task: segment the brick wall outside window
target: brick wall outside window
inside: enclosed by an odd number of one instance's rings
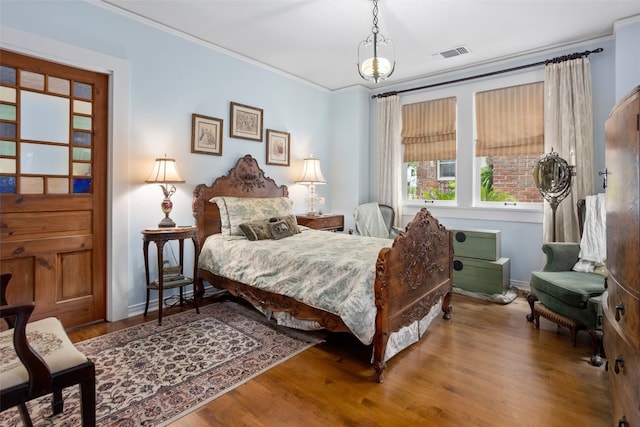
[[[541,203],[543,200],[538,190],[535,186],[532,179],[532,171],[541,156],[535,155],[530,156],[520,156],[516,158],[512,156],[495,156],[492,158],[493,162],[493,188],[507,192],[515,197],[519,203]],[[423,199],[422,192],[430,188],[435,188],[442,193],[450,190],[450,184],[455,181],[441,180],[437,179],[437,161],[425,161],[418,163],[416,178],[417,194],[419,199]]]

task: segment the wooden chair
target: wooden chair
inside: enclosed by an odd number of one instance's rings
[[[81,413],[84,426],[96,426],[95,409],[95,365],[75,348],[68,337],[60,321],[52,317],[28,323],[29,318],[35,307],[34,303],[11,305],[7,304],[5,291],[12,274],[3,274],[0,278],[0,317],[6,320],[9,329],[0,332],[0,343],[3,347],[2,352],[11,356],[0,361],[0,412],[17,405],[23,422],[27,426],[33,426],[26,406],[26,402],[53,392],[52,407],[54,415],[61,413],[63,409],[62,390],[67,387],[78,384],[81,392]]]

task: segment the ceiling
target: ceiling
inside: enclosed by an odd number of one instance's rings
[[[614,21],[640,14],[640,1],[585,0],[379,0],[379,32],[393,40],[396,50],[396,70],[390,78],[377,86],[382,86],[512,57],[560,47],[612,34]],[[371,33],[373,16],[371,0],[100,0],[119,9],[189,35],[240,56],[331,90],[335,90],[358,84],[375,87],[359,77],[356,64],[358,43]],[[446,59],[437,53],[465,45],[470,53]]]

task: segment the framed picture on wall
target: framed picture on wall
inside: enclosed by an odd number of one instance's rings
[[[230,118],[231,122],[230,131],[230,137],[258,141],[262,141],[263,137],[263,110],[258,108],[231,102],[231,107]]]
[[[196,153],[222,156],[223,119],[209,117],[197,114],[192,114],[192,137],[191,152]]]
[[[266,164],[273,165],[286,166],[290,166],[290,133],[267,129],[266,150]]]

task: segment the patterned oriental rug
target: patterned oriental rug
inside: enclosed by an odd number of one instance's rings
[[[96,364],[97,426],[162,426],[174,421],[276,365],[320,342],[318,338],[268,323],[262,315],[232,302],[223,302],[203,306],[199,315],[192,310],[163,318],[163,326],[158,326],[156,320],[77,343],[76,347]],[[64,412],[56,417],[47,417],[50,412],[50,396],[32,401],[28,405],[34,426],[80,426],[79,386],[66,388],[64,395]],[[0,426],[22,426],[17,409],[12,408],[0,414]]]

